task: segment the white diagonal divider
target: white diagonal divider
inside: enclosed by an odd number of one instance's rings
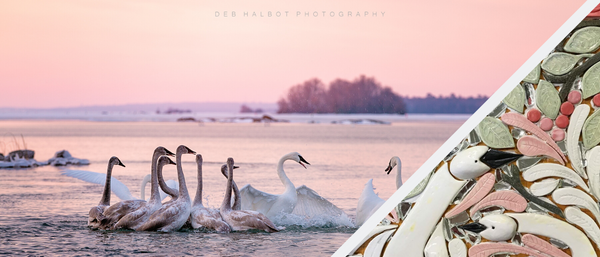
[[[395,206],[401,202],[407,194],[435,168],[444,157],[482,121],[484,117],[494,109],[530,71],[534,69],[568,34],[588,14],[600,3],[600,0],[588,0],[524,63],[476,112],[414,173],[403,186],[399,189],[333,254],[336,257],[343,257],[349,255],[351,250],[355,248],[360,242]]]

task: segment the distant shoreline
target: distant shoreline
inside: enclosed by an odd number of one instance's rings
[[[372,120],[381,121],[389,123],[395,122],[418,121],[463,121],[469,118],[472,114],[407,114],[403,115],[393,114],[285,114],[263,113],[216,112],[198,112],[167,114],[161,114],[144,112],[124,111],[85,111],[63,110],[12,110],[0,109],[0,121],[5,120],[74,120],[106,122],[122,121],[125,122],[176,122],[181,118],[192,118],[196,122],[210,123],[213,119],[218,121],[214,123],[251,123],[251,120],[244,120],[241,118],[260,118],[266,115],[278,120],[285,120],[291,123],[330,123],[348,120]]]

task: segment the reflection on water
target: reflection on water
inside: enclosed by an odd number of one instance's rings
[[[150,172],[150,159],[155,146],[162,145],[173,151],[182,143],[204,156],[204,202],[215,208],[221,203],[226,181],[218,170],[228,157],[233,157],[240,168],[236,170],[235,180],[240,187],[248,183],[260,190],[270,193],[282,193],[284,188],[276,174],[277,162],[281,156],[293,151],[301,153],[311,165],[306,169],[291,160],[284,165],[286,173],[296,186],[306,185],[345,211],[351,218],[355,217],[356,204],[365,183],[372,177],[377,191],[384,200],[395,191],[395,175],[385,175],[384,171],[391,156],[398,155],[402,160],[404,181],[459,127],[462,122],[415,122],[395,123],[390,126],[352,126],[344,125],[272,124],[267,127],[260,124],[208,124],[202,126],[192,123],[45,121],[0,121],[0,136],[10,133],[24,135],[28,148],[36,151],[36,160],[50,159],[57,150],[67,149],[75,156],[91,160],[91,165],[71,168],[105,173],[108,159],[114,155],[119,157],[127,167],[114,167],[113,176],[128,186],[134,196],[139,196],[142,177]],[[45,253],[64,254],[84,253],[115,254],[147,253],[154,254],[237,255],[244,253],[252,255],[331,255],[356,229],[340,226],[311,227],[286,225],[284,232],[270,234],[255,232],[234,233],[225,235],[187,230],[171,234],[122,231],[113,232],[91,231],[86,226],[88,209],[100,200],[102,187],[60,175],[61,167],[47,167],[13,170],[0,170],[3,178],[0,182],[0,253],[39,254]],[[196,191],[196,169],[193,155],[184,155],[182,161],[191,196]],[[167,166],[164,171],[166,179],[176,179],[175,166]],[[120,200],[113,194],[112,204]]]

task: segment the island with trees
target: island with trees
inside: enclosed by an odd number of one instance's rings
[[[278,107],[278,113],[339,113],[343,114],[358,113],[404,114],[409,113],[459,113],[464,114],[473,113],[487,100],[487,96],[465,97],[455,95],[434,97],[431,93],[424,97],[403,97],[395,92],[389,87],[385,87],[374,78],[362,75],[352,81],[337,79],[326,85],[321,80],[314,78],[292,87],[288,90],[286,97],[282,97],[277,103]]]

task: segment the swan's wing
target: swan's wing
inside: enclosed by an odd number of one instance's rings
[[[106,181],[106,174],[88,171],[80,170],[66,170],[61,173],[64,175],[82,180],[88,182],[104,186]],[[131,193],[127,186],[125,185],[117,179],[111,176],[111,191],[118,197],[122,200],[137,200]]]
[[[257,211],[266,215],[276,201],[278,197],[278,195],[269,194],[256,189],[251,186],[252,185],[247,184],[240,190],[241,206],[241,210],[252,210]]]
[[[344,212],[339,208],[330,202],[326,199],[320,196],[318,193],[304,185],[301,186],[296,188],[297,194],[297,202],[295,207],[292,213],[298,215],[305,216],[311,218],[317,216],[341,216]]]
[[[365,186],[359,198],[357,208],[356,210],[357,214],[356,218],[357,224],[355,225],[359,226],[363,224],[385,201],[378,196],[374,191],[374,188],[372,183],[373,179],[370,179]]]

